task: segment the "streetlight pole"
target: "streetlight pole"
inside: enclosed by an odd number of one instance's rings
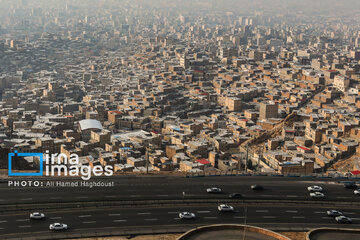
[[[146,148],[146,174],[150,173],[149,172],[148,170],[149,166],[149,144]]]
[[[247,169],[248,159],[248,149],[249,145],[247,143],[246,148],[246,152],[245,167],[245,173],[247,173]]]
[[[241,168],[242,160],[242,152],[240,152],[240,155],[238,161],[238,169],[241,174],[241,170],[242,166]]]

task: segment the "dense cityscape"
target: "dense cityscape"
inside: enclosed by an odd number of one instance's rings
[[[340,21],[335,17],[312,16],[296,24],[289,22],[294,17],[283,14],[271,15],[262,10],[242,17],[232,12],[206,13],[198,2],[202,16],[186,11],[174,14],[128,5],[112,11],[97,12],[95,7],[85,8],[79,16],[71,1],[53,9],[44,9],[31,5],[26,1],[18,1],[3,18],[1,36],[1,70],[0,87],[2,91],[1,114],[1,147],[5,153],[15,150],[22,152],[78,153],[82,164],[90,165],[113,165],[116,172],[137,172],[152,171],[175,171],[188,172],[245,170],[289,174],[306,174],[334,171],[341,173],[359,170],[357,152],[359,132],[359,124],[360,34],[357,18]],[[36,159],[27,158],[30,165],[36,164]],[[112,1],[102,1],[105,6]]]
[[[7,176],[8,154],[13,152],[59,154],[69,157],[74,154],[80,157],[76,165],[93,168],[112,166],[114,176],[129,175],[146,175],[200,176],[236,174],[313,177],[354,177],[360,173],[360,11],[360,1],[290,1],[274,0],[272,5],[263,0],[250,1],[240,0],[219,1],[209,0],[178,1],[112,0],[67,1],[0,0],[0,166],[2,175]],[[24,156],[11,163],[14,171],[39,169],[40,156]],[[68,168],[58,174],[67,177]]]

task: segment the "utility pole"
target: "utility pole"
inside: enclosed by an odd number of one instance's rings
[[[258,156],[257,169],[259,173],[260,171],[260,163],[261,153],[259,153]]]
[[[246,152],[245,167],[245,173],[247,173],[247,169],[248,159],[248,150],[249,146],[247,143],[246,148]]]
[[[260,166],[260,162],[263,154],[263,149],[261,148],[258,152],[258,156],[257,169],[259,173],[261,168]]]
[[[148,174],[149,170],[148,172],[149,164],[149,144],[146,148],[146,174]]]

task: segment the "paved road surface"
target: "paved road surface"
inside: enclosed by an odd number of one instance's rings
[[[183,225],[189,224],[199,226],[204,225],[225,223],[242,224],[246,224],[263,227],[308,227],[312,228],[319,227],[343,227],[360,228],[360,209],[349,208],[345,209],[338,209],[354,220],[353,224],[337,224],[333,218],[327,216],[325,212],[330,209],[317,207],[301,206],[296,207],[276,206],[270,206],[246,207],[238,205],[234,205],[236,211],[232,213],[222,213],[218,212],[216,203],[211,205],[187,206],[161,207],[151,209],[147,208],[122,208],[77,210],[66,210],[54,212],[44,212],[47,216],[47,220],[29,220],[29,213],[0,215],[0,239],[5,238],[6,234],[41,232],[47,232],[50,223],[61,222],[68,224],[70,228],[69,232],[76,230],[93,231],[100,228],[102,229],[118,227],[138,226],[140,230],[142,226]],[[180,220],[178,214],[183,211],[187,211],[194,212],[198,217],[193,220]]]
[[[122,177],[95,181],[114,181],[114,187],[93,188],[79,187],[9,187],[7,182],[0,184],[0,209],[2,204],[21,203],[70,202],[93,201],[130,200],[179,199],[183,198],[182,192],[185,192],[185,198],[227,198],[228,194],[234,192],[240,192],[248,199],[306,200],[310,200],[309,193],[306,188],[311,185],[319,185],[323,187],[326,196],[325,201],[336,201],[345,202],[358,201],[360,197],[353,195],[353,190],[344,188],[341,184],[334,180],[325,180],[302,178],[266,177],[248,177],[241,176],[237,177],[217,177],[195,178],[173,177]],[[214,186],[221,187],[224,193],[216,196],[206,193],[206,188]],[[249,189],[251,184],[260,184],[265,187],[265,191],[253,191]]]
[[[360,198],[354,195],[352,189],[345,189],[343,185],[332,179],[324,179],[269,177],[246,177],[242,176],[232,177],[212,177],[200,178],[166,177],[126,177],[99,179],[93,181],[114,181],[114,187],[105,188],[69,187],[9,187],[7,182],[0,183],[0,211],[5,210],[6,204],[21,203],[19,204],[32,203],[38,204],[39,212],[43,203],[77,202],[98,201],[129,200],[182,199],[185,191],[185,199],[215,199],[222,203],[226,202],[229,193],[238,192],[244,195],[244,199],[285,200],[311,200],[306,187],[313,185],[323,186],[326,196],[325,201],[329,201],[341,203],[348,202],[357,202]],[[247,224],[263,227],[336,227],[340,226],[331,218],[327,217],[325,211],[329,209],[315,207],[314,205],[300,206],[249,206],[245,208],[237,204],[235,213],[221,214],[216,209],[217,205],[201,205],[148,208],[126,208],[71,210],[61,209],[57,212],[45,212],[49,218],[43,221],[30,221],[27,213],[3,213],[0,217],[0,239],[4,239],[11,234],[23,233],[36,236],[36,232],[48,232],[49,224],[55,222],[64,222],[70,225],[69,232],[105,230],[124,227],[131,228],[150,227],[154,226],[161,227],[166,225],[177,226],[187,226],[191,228],[208,224],[231,223]],[[351,227],[360,227],[360,209],[353,208],[347,209],[339,209],[355,220]],[[189,221],[183,221],[178,218],[178,213],[182,211],[191,211],[197,214],[197,219]],[[224,194],[206,194],[206,187],[221,187]],[[265,191],[252,191],[249,186],[253,184],[259,184],[265,187]]]

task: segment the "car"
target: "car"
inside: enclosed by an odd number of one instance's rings
[[[358,187],[357,186],[355,182],[345,182],[344,185],[345,188],[353,189]]]
[[[244,197],[239,193],[232,193],[230,194],[229,195],[230,200],[231,199],[236,199]]]
[[[336,210],[329,210],[326,212],[329,217],[336,217],[344,215],[340,212]]]
[[[261,185],[255,184],[253,185],[251,185],[251,189],[254,190],[263,190],[264,189]]]
[[[319,192],[312,192],[311,194],[310,192],[310,197],[315,198],[324,198],[325,196],[323,193]]]
[[[348,217],[344,216],[339,216],[334,219],[339,223],[352,223],[352,219]]]
[[[179,218],[182,219],[195,219],[196,217],[197,216],[193,213],[189,212],[182,212],[180,213],[179,214]]]
[[[68,229],[68,225],[63,223],[52,223],[54,224],[50,224],[49,227],[50,230],[58,231],[59,230],[66,230]]]
[[[223,191],[221,189],[216,187],[211,187],[213,188],[207,188],[207,193],[220,193]]]
[[[319,192],[323,191],[323,188],[319,186],[310,186],[306,189],[308,189],[308,191]]]
[[[218,210],[221,212],[232,212],[234,211],[234,207],[231,206],[226,204],[222,204],[218,206]]]
[[[360,189],[356,189],[358,190],[354,190],[354,194],[356,195],[360,195]]]
[[[36,220],[45,219],[45,214],[38,212],[34,212],[30,214],[30,219],[32,219]]]

